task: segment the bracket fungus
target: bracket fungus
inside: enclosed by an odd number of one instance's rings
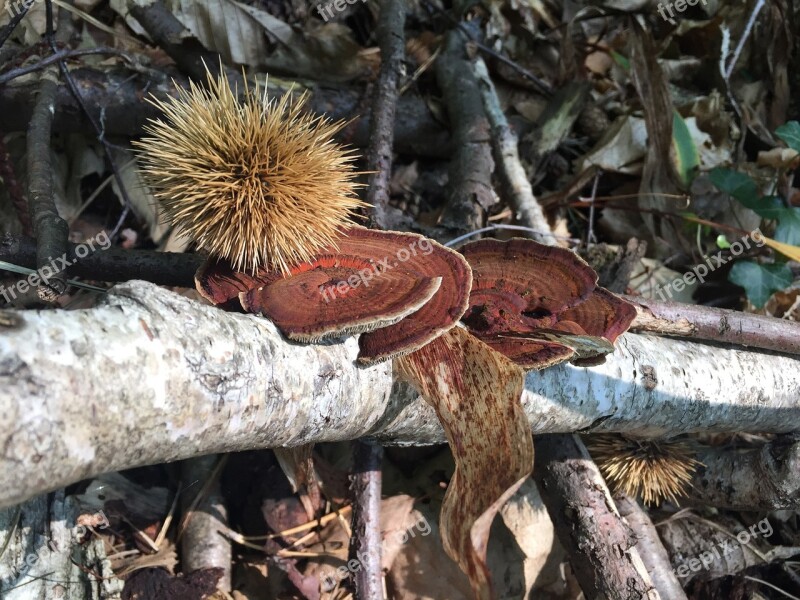
[[[290,339],[305,342],[312,342],[333,336],[361,333],[389,326],[420,309],[440,289],[441,277],[432,278],[399,269],[378,278],[370,285],[350,284],[348,280],[354,276],[354,272],[371,268],[369,261],[349,256],[318,256],[307,264],[309,268],[287,278],[281,278],[267,285],[253,288],[238,295],[245,311],[268,317]],[[341,291],[342,302],[331,302],[328,297]]]
[[[597,287],[597,275],[586,262],[569,250],[540,244],[531,240],[517,238],[507,241],[487,239],[467,244],[460,249],[473,270],[473,287],[468,308],[462,320],[471,333],[524,368],[532,370],[544,368],[570,359],[581,365],[597,364],[598,358],[613,350],[613,341],[627,329],[635,316],[634,307],[603,288]]]
[[[268,317],[290,339],[309,342],[336,335],[361,333],[359,363],[370,364],[416,350],[455,325],[467,306],[471,282],[471,272],[468,264],[460,254],[418,234],[371,230],[354,225],[341,231],[333,246],[327,247],[307,261],[290,267],[289,274],[263,268],[252,274],[234,270],[228,261],[210,261],[195,274],[198,292],[213,303],[232,310],[239,303],[244,310]]]

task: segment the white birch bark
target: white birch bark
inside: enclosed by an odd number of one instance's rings
[[[0,508],[100,473],[212,453],[374,437],[384,443],[425,445],[445,441],[434,412],[403,383],[393,383],[390,363],[364,368],[356,366],[357,341],[353,338],[321,345],[303,345],[285,341],[270,322],[254,316],[225,313],[141,281],[118,285],[96,308],[73,311],[52,310],[15,312],[21,324],[0,331]],[[800,360],[790,357],[631,334],[623,336],[604,366],[587,369],[566,365],[528,374],[523,402],[534,432],[619,431],[651,437],[690,431],[800,432]]]

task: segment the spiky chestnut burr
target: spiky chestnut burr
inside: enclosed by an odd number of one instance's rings
[[[660,440],[656,441],[638,440],[623,435],[600,434],[590,436],[587,446],[600,471],[615,491],[619,491],[634,498],[641,495],[644,502],[649,505],[658,504],[667,499],[678,505],[678,497],[686,495],[686,489],[690,484],[693,472],[702,464],[695,459],[691,449],[685,442],[670,440]]]
[[[144,130],[149,135],[137,143],[142,171],[169,223],[180,228],[200,249],[217,258],[228,259],[235,269],[252,273],[262,267],[287,273],[292,265],[309,260],[316,250],[335,244],[341,226],[346,226],[362,203],[357,199],[353,152],[338,145],[332,137],[346,124],[304,113],[305,94],[294,102],[288,93],[278,100],[268,100],[262,88],[245,89],[241,103],[224,74],[214,78],[209,72],[207,90],[193,83],[188,90],[179,90],[177,98],[150,101],[164,112],[164,119],[151,120]]]

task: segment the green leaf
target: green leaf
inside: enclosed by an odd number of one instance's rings
[[[800,208],[784,208],[783,212],[778,216],[779,222],[774,235],[774,239],[780,242],[796,246],[800,246]]]
[[[757,200],[759,196],[758,187],[754,181],[747,175],[731,169],[720,167],[716,167],[709,172],[709,176],[712,183],[721,191],[727,193],[747,206]]]
[[[762,307],[774,292],[787,288],[792,282],[792,272],[786,264],[763,265],[752,261],[738,261],[732,268],[729,274],[729,281],[744,288],[751,303],[758,308]]]
[[[678,112],[674,111],[673,117],[672,138],[672,144],[675,152],[674,157],[675,166],[682,183],[688,187],[695,175],[699,167],[700,163],[699,153],[689,130],[684,120]]]
[[[624,56],[618,52],[612,49],[610,52],[611,56],[618,65],[626,72],[630,72],[630,63],[628,59]]]
[[[786,143],[788,147],[800,153],[800,124],[796,121],[791,121],[775,129],[775,134]]]
[[[764,196],[754,202],[742,202],[743,205],[752,210],[765,219],[782,219],[789,210],[783,201],[779,196]]]

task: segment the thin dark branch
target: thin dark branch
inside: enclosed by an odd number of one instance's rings
[[[404,32],[406,9],[405,0],[382,0],[380,16],[378,24],[378,35],[381,51],[381,68],[373,97],[369,143],[366,156],[369,171],[374,171],[369,177],[366,201],[372,206],[372,221],[380,228],[387,229],[386,211],[389,200],[389,182],[392,166],[395,116],[398,96],[398,85],[404,70],[405,46]]]
[[[352,479],[353,505],[352,532],[349,550],[349,560],[358,560],[359,568],[355,570],[355,600],[384,600],[381,564],[381,548],[382,540],[380,524],[381,492],[382,483],[381,466],[383,451],[382,446],[372,445],[357,441],[354,444],[354,465]]]
[[[66,254],[69,228],[65,220],[61,218],[55,204],[50,146],[56,94],[58,87],[57,70],[48,67],[41,75],[38,95],[27,133],[28,194],[29,210],[37,241],[37,253],[36,264],[39,269],[48,268],[49,272],[40,271],[41,280],[38,284],[37,293],[42,300],[51,302],[66,291],[66,271],[59,271],[54,273],[50,267],[51,261]],[[59,41],[63,40],[70,35],[70,25],[62,14],[58,33]],[[47,0],[47,30],[50,35],[53,31],[51,3]],[[56,40],[48,35],[51,45],[55,46]]]
[[[7,40],[16,27],[26,15],[33,3],[23,3],[19,4],[15,3],[12,5],[20,10],[14,13],[9,23],[0,31],[0,49],[4,45]]]
[[[113,48],[99,47],[100,48],[81,49],[77,50],[63,49],[59,50],[53,54],[40,60],[33,64],[22,67],[18,67],[0,75],[0,86],[18,77],[37,71],[62,60],[67,59],[90,55],[109,54],[121,56],[130,61],[130,57],[124,52]]]
[[[80,244],[68,244],[66,259],[71,263],[75,261],[70,268],[70,274],[76,277],[99,281],[118,282],[136,279],[148,281],[160,285],[186,287],[194,287],[194,274],[204,260],[202,256],[194,254],[159,252],[146,250],[127,250],[114,247],[89,254],[83,258],[77,258],[75,250]],[[31,269],[36,269],[36,241],[26,237],[8,235],[0,239],[0,260]]]

